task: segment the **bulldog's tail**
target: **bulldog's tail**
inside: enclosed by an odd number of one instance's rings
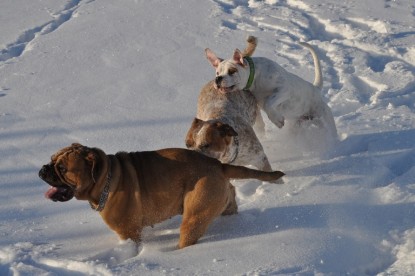
[[[315,68],[315,77],[313,85],[318,88],[321,89],[323,85],[323,80],[322,75],[320,62],[318,57],[316,53],[314,48],[309,44],[305,42],[298,43],[304,47],[309,49],[312,55]]]
[[[269,172],[256,170],[241,166],[238,166],[226,164],[222,164],[222,169],[226,177],[233,179],[257,179],[263,181],[274,181],[284,176],[285,175],[283,172],[279,171],[275,171]]]
[[[257,38],[253,36],[249,36],[247,39],[247,45],[245,49],[243,50],[242,55],[244,57],[248,56],[252,56],[256,48],[257,44]]]

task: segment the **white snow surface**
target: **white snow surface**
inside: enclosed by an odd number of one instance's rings
[[[170,0],[135,1],[89,0],[4,0],[0,5],[0,275],[415,275],[415,5],[413,0],[310,0],[306,1],[288,0]],[[184,137],[196,112],[197,97],[202,86],[214,76],[214,70],[204,56],[204,49],[208,47],[224,58],[229,58],[235,48],[244,48],[247,35],[255,35],[260,40],[255,55],[273,59],[290,71],[308,80],[313,81],[314,71],[311,55],[297,43],[306,40],[316,47],[323,68],[324,84],[322,95],[333,111],[340,139],[333,148],[327,148],[316,129],[295,135],[286,128],[279,129],[266,120],[266,135],[260,139],[273,167],[286,173],[284,186],[251,180],[235,182],[240,214],[216,219],[196,245],[180,250],[176,249],[181,218],[177,216],[143,231],[143,241],[138,247],[130,241],[120,241],[85,201],[53,202],[43,198],[48,186],[38,178],[38,171],[57,150],[74,142],[101,148],[108,153],[150,150],[171,147],[184,147]]]

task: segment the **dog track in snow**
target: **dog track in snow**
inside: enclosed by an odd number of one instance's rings
[[[364,18],[348,18],[342,17],[342,12],[346,13],[351,7],[339,4],[332,4],[333,14],[327,16],[318,14],[318,7],[299,1],[290,0],[257,2],[249,1],[230,1],[212,0],[223,13],[223,24],[219,32],[227,29],[248,32],[274,33],[277,37],[277,49],[274,53],[287,62],[289,66],[299,67],[298,63],[301,59],[304,52],[298,53],[298,41],[315,40],[323,66],[323,74],[325,78],[325,85],[329,90],[325,96],[330,103],[330,97],[343,97],[348,101],[336,111],[336,106],[332,106],[334,112],[337,116],[357,111],[358,105],[386,108],[391,102],[395,107],[407,102],[407,97],[415,98],[415,84],[414,77],[415,67],[415,49],[405,49],[399,48],[399,40],[408,36],[415,35],[415,32],[408,31],[392,34],[390,30],[401,30],[400,26],[395,26],[393,22]],[[400,81],[393,87],[388,87],[383,84],[383,78],[394,78],[395,74],[398,67]],[[356,93],[349,94],[349,90],[363,92],[364,97],[354,98]],[[375,45],[392,45],[391,49],[381,48]],[[308,66],[312,67],[313,62],[309,61]],[[398,98],[405,96],[405,100]],[[390,5],[386,2],[387,9]],[[409,107],[414,111],[415,107]]]
[[[282,66],[297,68],[307,65],[312,71],[313,67],[310,57],[304,62],[304,50],[296,44],[300,40],[311,41],[317,48],[323,68],[325,97],[333,111],[338,129],[348,129],[347,125],[351,122],[361,124],[364,132],[371,131],[363,128],[373,120],[385,122],[385,132],[343,136],[331,158],[316,166],[311,165],[299,170],[289,172],[298,180],[293,182],[301,184],[287,188],[287,197],[297,196],[318,183],[324,182],[326,186],[357,185],[363,181],[370,195],[386,203],[413,202],[413,182],[415,166],[412,117],[402,118],[402,114],[406,114],[408,109],[415,113],[415,106],[407,104],[415,102],[415,47],[403,47],[406,37],[414,36],[415,32],[406,26],[396,25],[397,23],[364,17],[347,17],[347,10],[353,8],[341,3],[332,4],[332,14],[320,14],[317,6],[294,0],[281,0],[276,3],[269,1],[228,1],[212,0],[224,14],[221,15],[222,23],[218,30],[219,34],[230,32],[250,33],[259,37],[259,43],[276,44],[274,54]],[[236,185],[238,201],[242,211],[253,202],[262,200],[261,185]],[[282,271],[276,271],[272,266],[263,265],[245,274],[302,274],[301,269],[295,267]],[[321,173],[329,175],[333,171],[338,171],[344,164],[367,164],[366,168],[352,165],[344,168],[344,178],[334,182],[326,181]],[[263,142],[265,147],[275,151],[275,142],[271,135]],[[400,217],[396,216],[396,225],[414,225],[411,221],[407,222],[404,214]],[[393,270],[394,257],[386,256],[383,265]],[[373,168],[377,173],[371,177],[359,178],[367,174],[367,168]],[[302,178],[303,174],[309,179],[311,175],[317,175],[311,182],[305,183]],[[386,9],[397,3],[386,1]],[[386,268],[375,267],[373,273]],[[364,118],[364,114],[370,114],[370,118]],[[415,14],[415,6],[411,14]],[[403,231],[408,226],[402,226]],[[414,237],[414,231],[409,236]],[[270,160],[274,168],[275,163]],[[404,239],[402,243],[408,242]]]
[[[50,33],[56,30],[61,26],[72,18],[75,12],[78,8],[84,4],[90,3],[95,0],[69,0],[62,10],[57,13],[51,15],[53,19],[42,25],[29,29],[25,31],[18,37],[16,41],[9,44],[5,48],[0,50],[0,63],[6,63],[11,60],[15,58],[20,57],[26,51],[30,49],[30,45],[41,35],[45,35]]]

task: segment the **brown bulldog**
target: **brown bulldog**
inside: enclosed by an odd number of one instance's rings
[[[237,213],[237,205],[235,199],[235,190],[229,181],[230,178],[239,179],[255,178],[264,181],[273,181],[285,175],[281,171],[263,172],[243,167],[223,164],[216,160],[193,151],[182,149],[162,149],[157,151],[135,152],[119,152],[114,155],[108,155],[98,148],[91,148],[78,144],[63,148],[51,157],[51,162],[43,166],[39,173],[40,178],[52,186],[44,195],[48,198],[55,201],[66,201],[74,197],[80,200],[88,200],[92,208],[100,212],[101,216],[108,226],[118,234],[121,239],[131,239],[139,243],[143,227],[152,225],[179,214],[183,215],[180,232],[179,249],[194,244],[204,234],[209,224],[219,215],[229,215]]]

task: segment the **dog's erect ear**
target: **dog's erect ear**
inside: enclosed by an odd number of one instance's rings
[[[238,136],[237,132],[233,129],[230,125],[221,123],[222,122],[217,122],[216,125],[221,135],[221,136],[225,137],[226,136]]]
[[[243,55],[239,49],[235,49],[233,56],[233,60],[238,64],[244,67],[247,66],[244,64]]]
[[[205,51],[206,56],[209,61],[212,65],[213,67],[217,68],[222,60],[223,59],[218,58],[213,51],[208,48],[206,48]]]

